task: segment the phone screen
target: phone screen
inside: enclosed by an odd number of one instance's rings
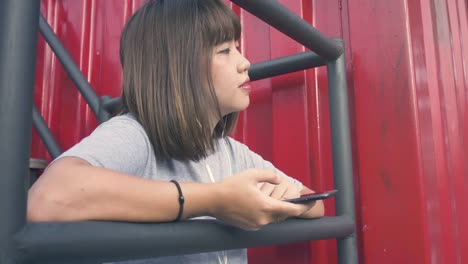
[[[336,194],[337,191],[338,193],[338,190],[330,190],[332,191],[314,193],[302,195],[298,198],[289,199],[285,200],[285,201],[293,203],[306,203],[318,200],[320,200],[328,198]]]

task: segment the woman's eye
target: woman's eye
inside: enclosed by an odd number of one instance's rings
[[[228,49],[224,49],[220,51],[218,52],[224,54],[229,54],[230,52],[230,48],[226,48]]]

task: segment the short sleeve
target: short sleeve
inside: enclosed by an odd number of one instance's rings
[[[231,148],[234,157],[241,165],[243,167],[242,170],[253,168],[262,169],[270,169],[274,170],[278,174],[285,178],[298,187],[300,192],[303,188],[303,184],[299,181],[293,178],[288,176],[283,172],[275,167],[271,162],[264,160],[261,156],[256,153],[252,151],[245,145],[233,139],[228,137],[227,139]]]
[[[135,120],[129,117],[123,116],[119,116],[113,118],[97,127],[90,135],[61,155],[58,159],[65,157],[75,157],[80,158],[88,162],[92,165],[97,167],[101,167],[118,171],[127,174],[138,175],[143,171],[151,156],[151,145],[147,136],[142,126]]]

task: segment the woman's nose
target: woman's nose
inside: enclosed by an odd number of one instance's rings
[[[242,72],[248,71],[251,65],[248,59],[247,59],[242,55],[241,54],[242,58],[242,59],[238,66],[238,69],[239,73],[244,73]]]

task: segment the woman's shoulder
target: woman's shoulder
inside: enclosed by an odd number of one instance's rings
[[[249,147],[245,144],[231,137],[227,136],[223,138],[220,140],[224,140],[224,141],[231,150],[231,151],[235,153],[240,151],[244,152],[248,152],[250,151]]]
[[[135,116],[129,113],[125,113],[127,114],[118,115],[111,118],[107,121],[102,124],[110,124],[121,123],[138,126],[141,127]]]
[[[113,117],[99,125],[91,134],[90,137],[97,138],[104,138],[106,141],[119,140],[123,139],[128,140],[132,139],[134,141],[147,141],[147,135],[143,127],[132,114],[124,114]]]
[[[104,129],[108,129],[117,128],[121,129],[123,128],[127,128],[135,130],[139,130],[144,131],[144,129],[142,126],[132,114],[125,114],[121,115],[115,116],[106,121],[101,124],[96,128],[97,130]]]
[[[228,136],[227,135],[224,139],[227,143],[231,144],[235,144],[235,145],[244,147],[248,148],[248,146],[244,143],[232,137]]]

